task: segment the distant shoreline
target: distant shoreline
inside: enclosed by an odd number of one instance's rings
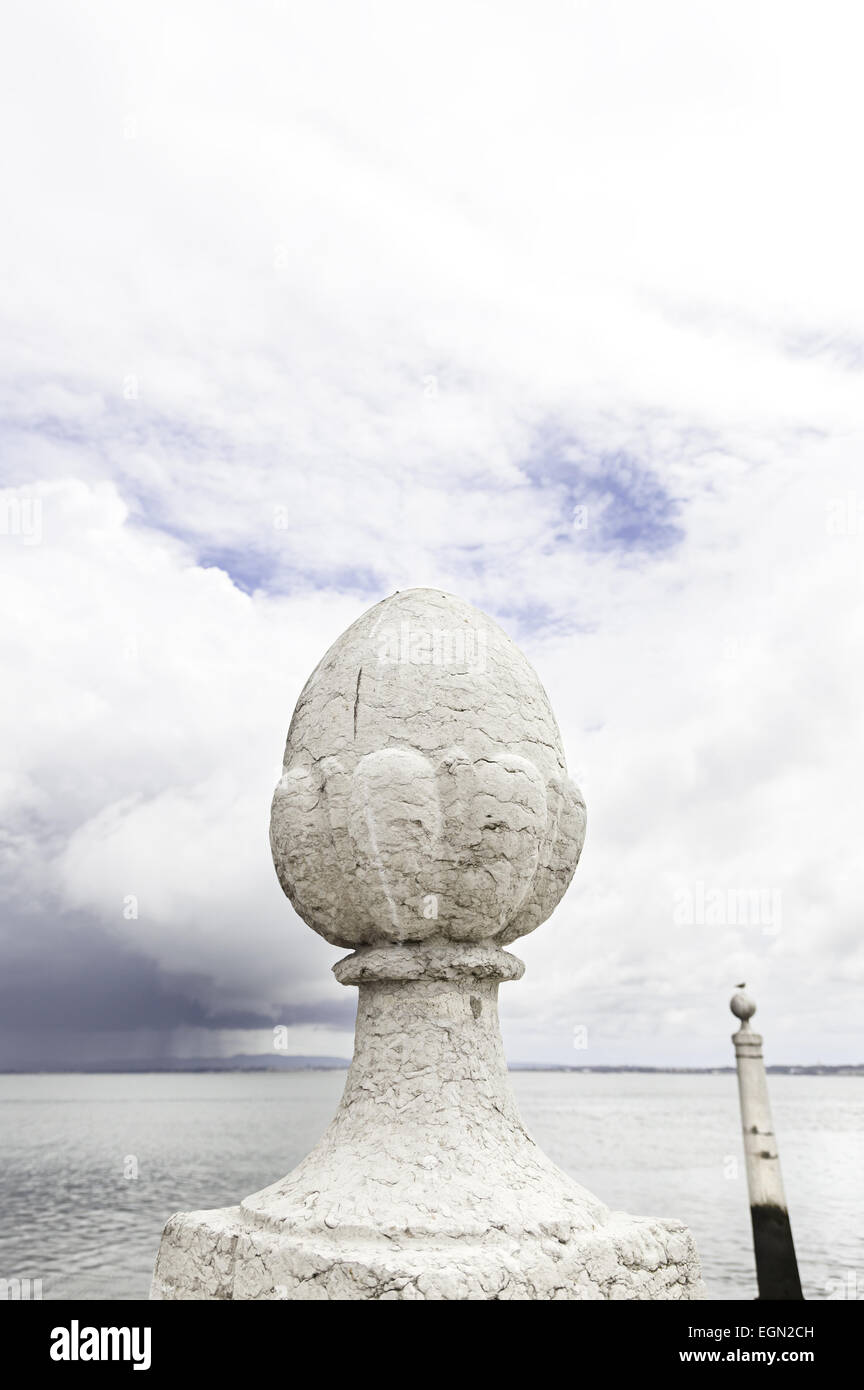
[[[176,1059],[171,1061],[121,1062],[104,1062],[73,1066],[58,1063],[24,1067],[0,1067],[0,1075],[144,1075],[299,1072],[318,1072],[348,1070],[349,1059],[288,1057],[284,1058],[256,1057],[237,1057],[222,1059]],[[569,1073],[584,1074],[735,1075],[735,1066],[689,1067],[621,1065],[572,1066],[567,1064],[514,1062],[507,1066],[510,1072]],[[768,1065],[766,1071],[773,1075],[864,1076],[864,1064],[837,1064],[783,1065]]]

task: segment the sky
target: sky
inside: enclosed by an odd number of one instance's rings
[[[329,973],[341,953],[308,930],[279,890],[267,845],[269,806],[296,697],[325,649],[366,609],[397,589],[429,585],[457,594],[492,615],[527,653],[548,692],[589,811],[586,847],[571,888],[549,923],[515,945],[527,975],[500,992],[507,1057],[574,1065],[730,1065],[730,992],[743,980],[757,1001],[768,1063],[861,1062],[862,552],[864,545],[861,15],[853,3],[480,3],[46,3],[10,14],[0,59],[4,141],[0,555],[4,661],[0,700],[0,1067],[268,1051],[277,1025],[290,1054],[350,1056],[355,996]]]

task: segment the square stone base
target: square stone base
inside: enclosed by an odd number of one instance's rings
[[[689,1230],[678,1222],[635,1218],[614,1212],[605,1224],[562,1240],[525,1233],[521,1238],[494,1230],[481,1238],[411,1239],[374,1238],[359,1232],[296,1232],[255,1225],[240,1206],[178,1215],[169,1220],[162,1237],[151,1293],[153,1299],[204,1300],[672,1300],[705,1298],[698,1258]]]

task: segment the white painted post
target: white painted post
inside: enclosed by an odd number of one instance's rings
[[[488,617],[437,589],[400,591],[360,618],[325,655],[301,693],[288,734],[283,773],[272,802],[271,841],[277,874],[298,915],[327,940],[352,952],[333,967],[339,982],[360,987],[354,1054],[339,1110],[320,1142],[294,1172],[232,1208],[175,1215],[164,1230],[152,1296],[170,1299],[693,1299],[704,1294],[690,1232],[676,1221],[632,1218],[610,1210],[547,1159],[523,1128],[509,1082],[497,1016],[498,983],[520,978],[524,965],[503,947],[542,924],[563,896],[578,861],[585,831],[585,803],[567,774],[560,735],[545,692],[524,656]]]
[[[743,983],[730,1001],[731,1011],[742,1023],[732,1038],[735,1048],[743,1135],[758,1287],[760,1300],[799,1300],[803,1298],[772,1120],[762,1050],[762,1036],[751,1029],[750,1019],[757,1009],[755,1003],[743,993]]]

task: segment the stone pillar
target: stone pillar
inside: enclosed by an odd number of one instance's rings
[[[803,1298],[780,1168],[776,1137],[773,1128],[762,1049],[762,1036],[751,1029],[750,1019],[757,1009],[755,1003],[745,994],[741,985],[730,1001],[731,1012],[741,1021],[740,1029],[731,1037],[735,1047],[741,1115],[759,1297],[764,1300],[799,1300]]]
[[[524,1130],[510,1087],[496,1014],[499,982],[518,980],[525,967],[503,947],[542,924],[563,896],[578,862],[585,831],[585,803],[567,774],[559,731],[545,694],[527,660],[490,619],[450,595],[423,589],[398,593],[366,613],[335,643],[307,682],[294,713],[272,810],[271,840],[276,871],[299,916],[329,941],[352,952],[333,967],[339,982],[360,988],[354,1055],[339,1110],[318,1145],[289,1176],[228,1209],[177,1215],[164,1228],[152,1296],[172,1299],[688,1299],[704,1297],[693,1240],[681,1223],[616,1214],[550,1162]]]

